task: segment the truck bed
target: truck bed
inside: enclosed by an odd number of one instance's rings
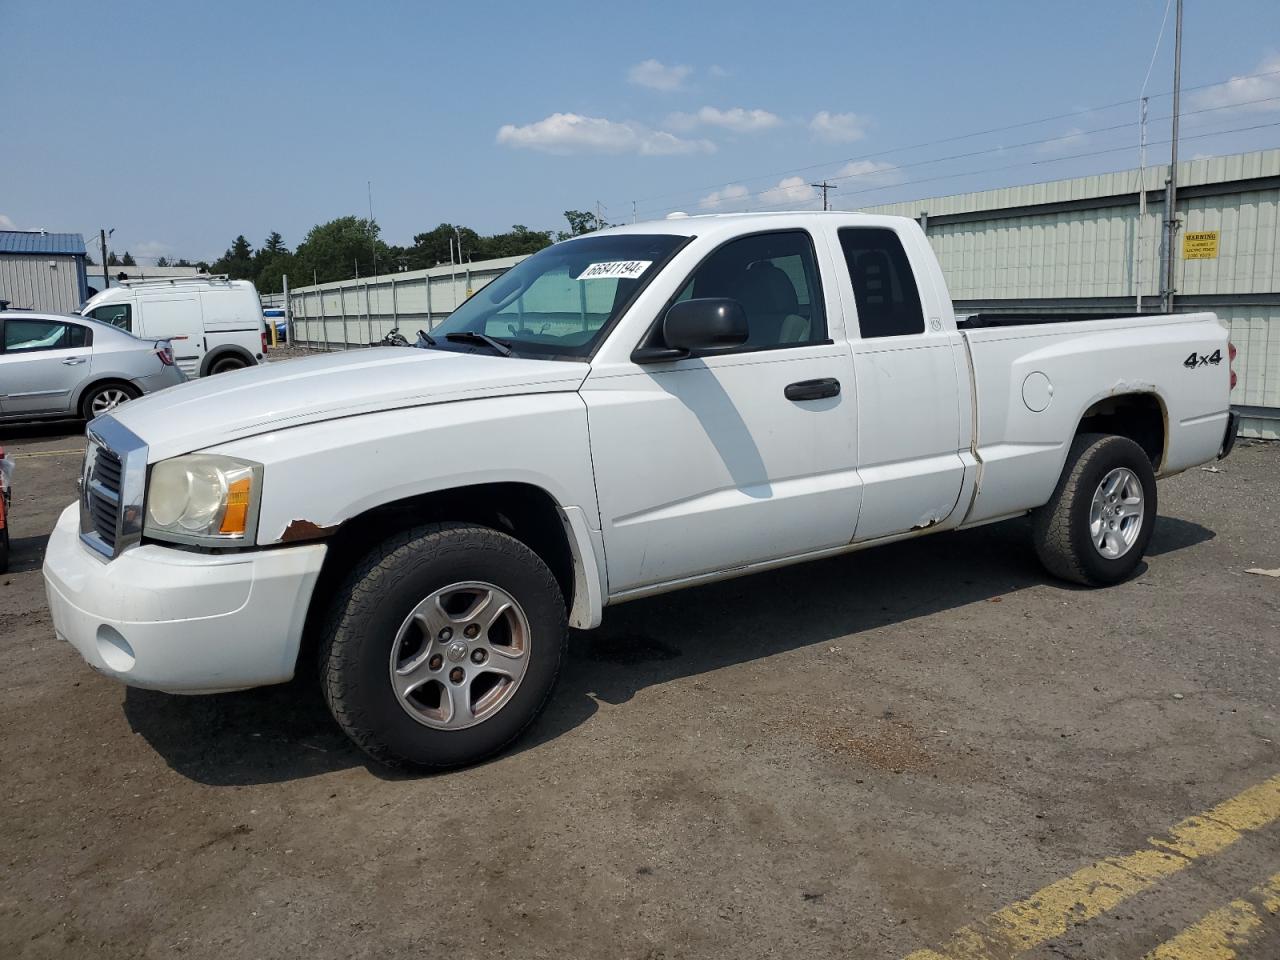
[[[1158,312],[1139,312],[1114,313],[1047,313],[1023,312],[1006,314],[1000,313],[978,313],[957,318],[957,326],[960,330],[1087,321],[1118,320],[1166,316]]]

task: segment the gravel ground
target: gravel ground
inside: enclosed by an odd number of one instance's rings
[[[552,957],[902,957],[1099,858],[1138,850],[1148,837],[1279,772],[1277,682],[1280,671],[1280,579],[1245,574],[1247,567],[1280,568],[1280,445],[1244,444],[1214,470],[1197,469],[1161,484],[1161,517],[1140,575],[1113,589],[1087,592],[1051,580],[1037,568],[1023,521],[934,537],[617,607],[597,632],[575,634],[566,673],[546,716],[508,754],[472,769],[421,779],[388,775],[351,749],[305,684],[189,699],[126,689],[95,674],[52,633],[38,569],[55,513],[73,498],[80,424],[5,431],[17,459],[14,568],[0,582],[0,956],[9,957]],[[1280,826],[1273,823],[1024,955],[1039,958],[1136,957],[1280,869]],[[1271,916],[1241,957],[1280,957],[1280,932]]]

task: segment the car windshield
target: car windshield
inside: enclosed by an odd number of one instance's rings
[[[574,358],[589,356],[607,329],[635,295],[687,239],[683,236],[621,234],[592,236],[561,242],[536,253],[482,288],[430,332],[437,345],[446,349],[491,350],[479,335],[497,340],[517,354]]]

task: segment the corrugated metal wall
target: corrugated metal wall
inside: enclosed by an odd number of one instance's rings
[[[12,306],[40,311],[63,313],[75,313],[81,302],[82,285],[80,257],[48,254],[40,255],[5,253],[0,255],[0,299],[9,300]]]
[[[1146,169],[1147,214],[1139,219],[1139,172],[1135,170],[873,207],[866,211],[923,218],[932,245],[937,253],[959,312],[1035,309],[1115,312],[1134,309],[1136,292],[1143,291],[1143,310],[1158,310],[1163,189],[1167,165]],[[1232,398],[1245,415],[1244,434],[1280,439],[1280,149],[1239,155],[1195,160],[1179,165],[1179,212],[1181,225],[1175,269],[1178,310],[1212,310],[1230,324],[1232,340],[1240,352],[1235,366],[1241,380]],[[1182,258],[1182,235],[1205,231],[1219,232],[1219,249],[1215,259]]]
[[[381,338],[395,326],[412,342],[419,328],[429,329],[449,314],[469,296],[524,258],[510,257],[454,267],[446,266],[387,275],[374,279],[347,280],[289,290],[290,310],[297,342],[327,348],[365,345]]]

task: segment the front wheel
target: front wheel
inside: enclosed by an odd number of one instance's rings
[[[1048,571],[1065,580],[1091,586],[1114,585],[1130,576],[1142,559],[1153,529],[1158,504],[1156,482],[1152,464],[1143,449],[1127,437],[1099,434],[1082,434],[1074,440],[1060,479],[1049,502],[1032,514],[1032,528],[1037,554]]]
[[[390,766],[424,770],[470,764],[497,752],[514,740],[539,714],[551,694],[567,641],[566,610],[559,586],[544,562],[519,540],[490,528],[453,524],[436,524],[416,528],[379,544],[349,575],[330,611],[322,644],[320,671],[324,692],[332,714],[350,738],[370,756]]]

